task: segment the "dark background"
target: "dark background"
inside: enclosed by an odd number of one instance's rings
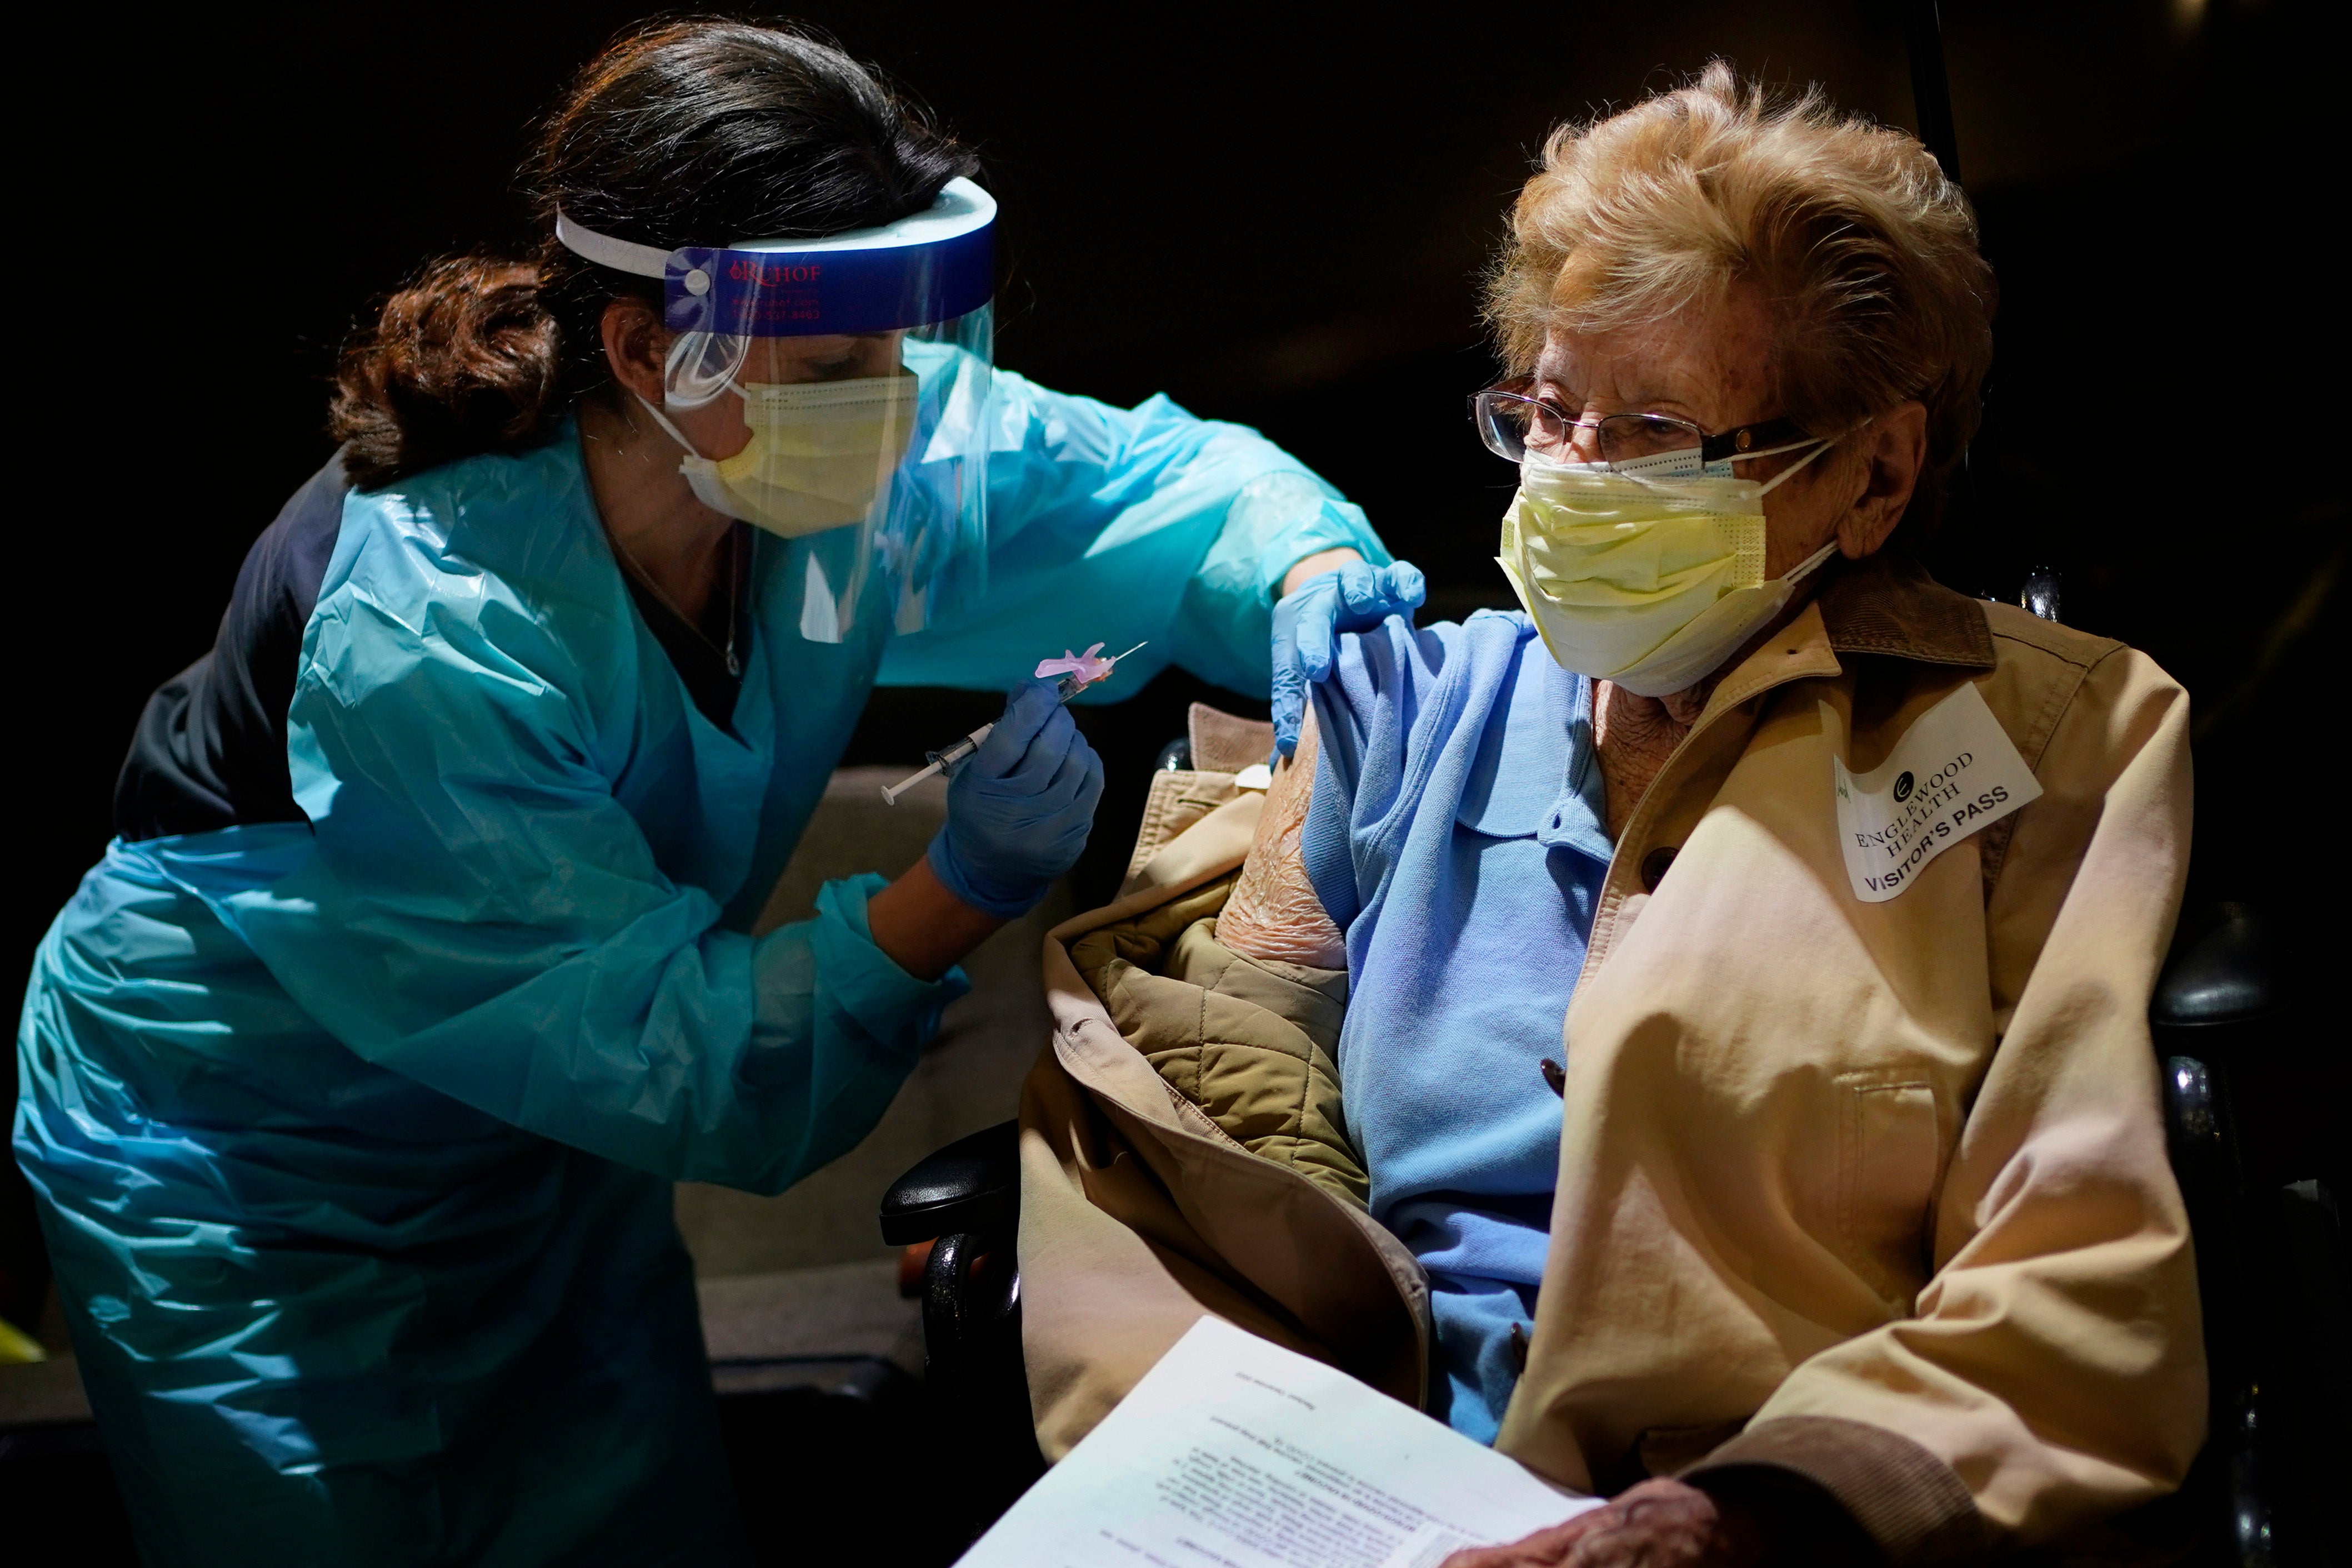
[[[1163,390],[1197,413],[1253,423],[1329,476],[1433,580],[1433,614],[1508,601],[1490,554],[1514,476],[1473,439],[1460,401],[1493,373],[1477,319],[1476,276],[1501,236],[1503,214],[1551,124],[1630,100],[1720,54],[1774,82],[1819,81],[1840,105],[1908,127],[1913,105],[1895,7],[1856,0],[1360,10],[1114,6],[1055,11],[898,3],[798,9],[919,94],[982,154],[1003,205],[999,361],[1053,386],[1128,402]],[[14,76],[50,109],[19,122],[16,232],[32,331],[17,367],[16,506],[19,866],[6,910],[6,974],[18,983],[40,933],[108,838],[110,783],[147,692],[207,647],[246,546],[330,449],[321,426],[332,351],[373,299],[436,252],[534,243],[510,181],[532,121],[575,68],[644,7],[579,4],[218,11],[202,27],[161,28],[94,9],[20,49]],[[1943,8],[1960,157],[2004,290],[1995,386],[2008,551],[1975,586],[2006,587],[2027,563],[2061,570],[2067,622],[2146,648],[2193,692],[2200,779],[2193,896],[2263,901],[2324,956],[2340,952],[2346,890],[2336,768],[2344,543],[2340,43],[2317,0],[1953,1]],[[1199,687],[1172,673],[1134,703],[1087,716],[1114,768],[1112,808],[1139,797],[1142,767]],[[902,692],[879,696],[854,757],[898,761],[993,711],[996,698]],[[37,1259],[20,1186],[0,1188],[0,1311],[23,1322]],[[1955,580],[1979,577],[1972,531],[1959,528],[1940,560]]]

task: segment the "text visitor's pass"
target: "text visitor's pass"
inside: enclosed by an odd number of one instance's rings
[[[1881,766],[1866,774],[1853,774],[1833,755],[1836,808],[1845,862],[1856,898],[1874,904],[1895,898],[1943,851],[2039,798],[2042,789],[1972,682],[1966,682],[1914,722]]]

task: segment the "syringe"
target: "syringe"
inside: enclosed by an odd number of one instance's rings
[[[894,786],[883,787],[880,792],[886,803],[894,805],[900,795],[931,777],[950,771],[971,757],[993,730],[993,722],[983,725],[943,748],[927,753],[927,767]],[[1107,667],[1103,674],[1089,681],[1076,671],[1066,674],[1056,683],[1057,703],[1066,704],[1089,685],[1109,677],[1110,670]],[[1148,643],[1141,643],[1105,662],[1110,667]]]

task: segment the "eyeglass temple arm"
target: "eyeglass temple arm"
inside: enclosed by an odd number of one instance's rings
[[[1787,418],[1778,418],[1703,437],[1701,444],[1702,460],[1710,463],[1806,439],[1810,434],[1794,421]]]

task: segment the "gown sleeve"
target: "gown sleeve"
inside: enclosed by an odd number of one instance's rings
[[[871,874],[827,883],[814,917],[758,937],[722,928],[710,894],[665,875],[637,822],[614,797],[588,682],[558,639],[487,573],[472,596],[430,599],[420,612],[350,586],[320,604],[290,712],[289,754],[298,798],[316,833],[310,860],[240,915],[238,927],[301,1007],[356,1054],[521,1128],[653,1174],[775,1193],[846,1150],[873,1127],[912,1066],[942,1007],[967,988],[959,971],[929,984],[907,974],[872,943],[865,906],[885,880]]]
[[[895,639],[881,662],[880,684],[1001,688],[1026,676],[1040,658],[1104,641],[1111,653],[1148,639],[1149,644],[1121,665],[1096,700],[1124,698],[1171,662],[1223,687],[1263,697],[1270,687],[1271,608],[1282,578],[1303,557],[1347,546],[1378,565],[1392,559],[1359,508],[1291,455],[1246,427],[1197,419],[1162,395],[1128,411],[1041,387],[1012,371],[995,371],[988,477],[989,587],[979,607],[950,624]]]

